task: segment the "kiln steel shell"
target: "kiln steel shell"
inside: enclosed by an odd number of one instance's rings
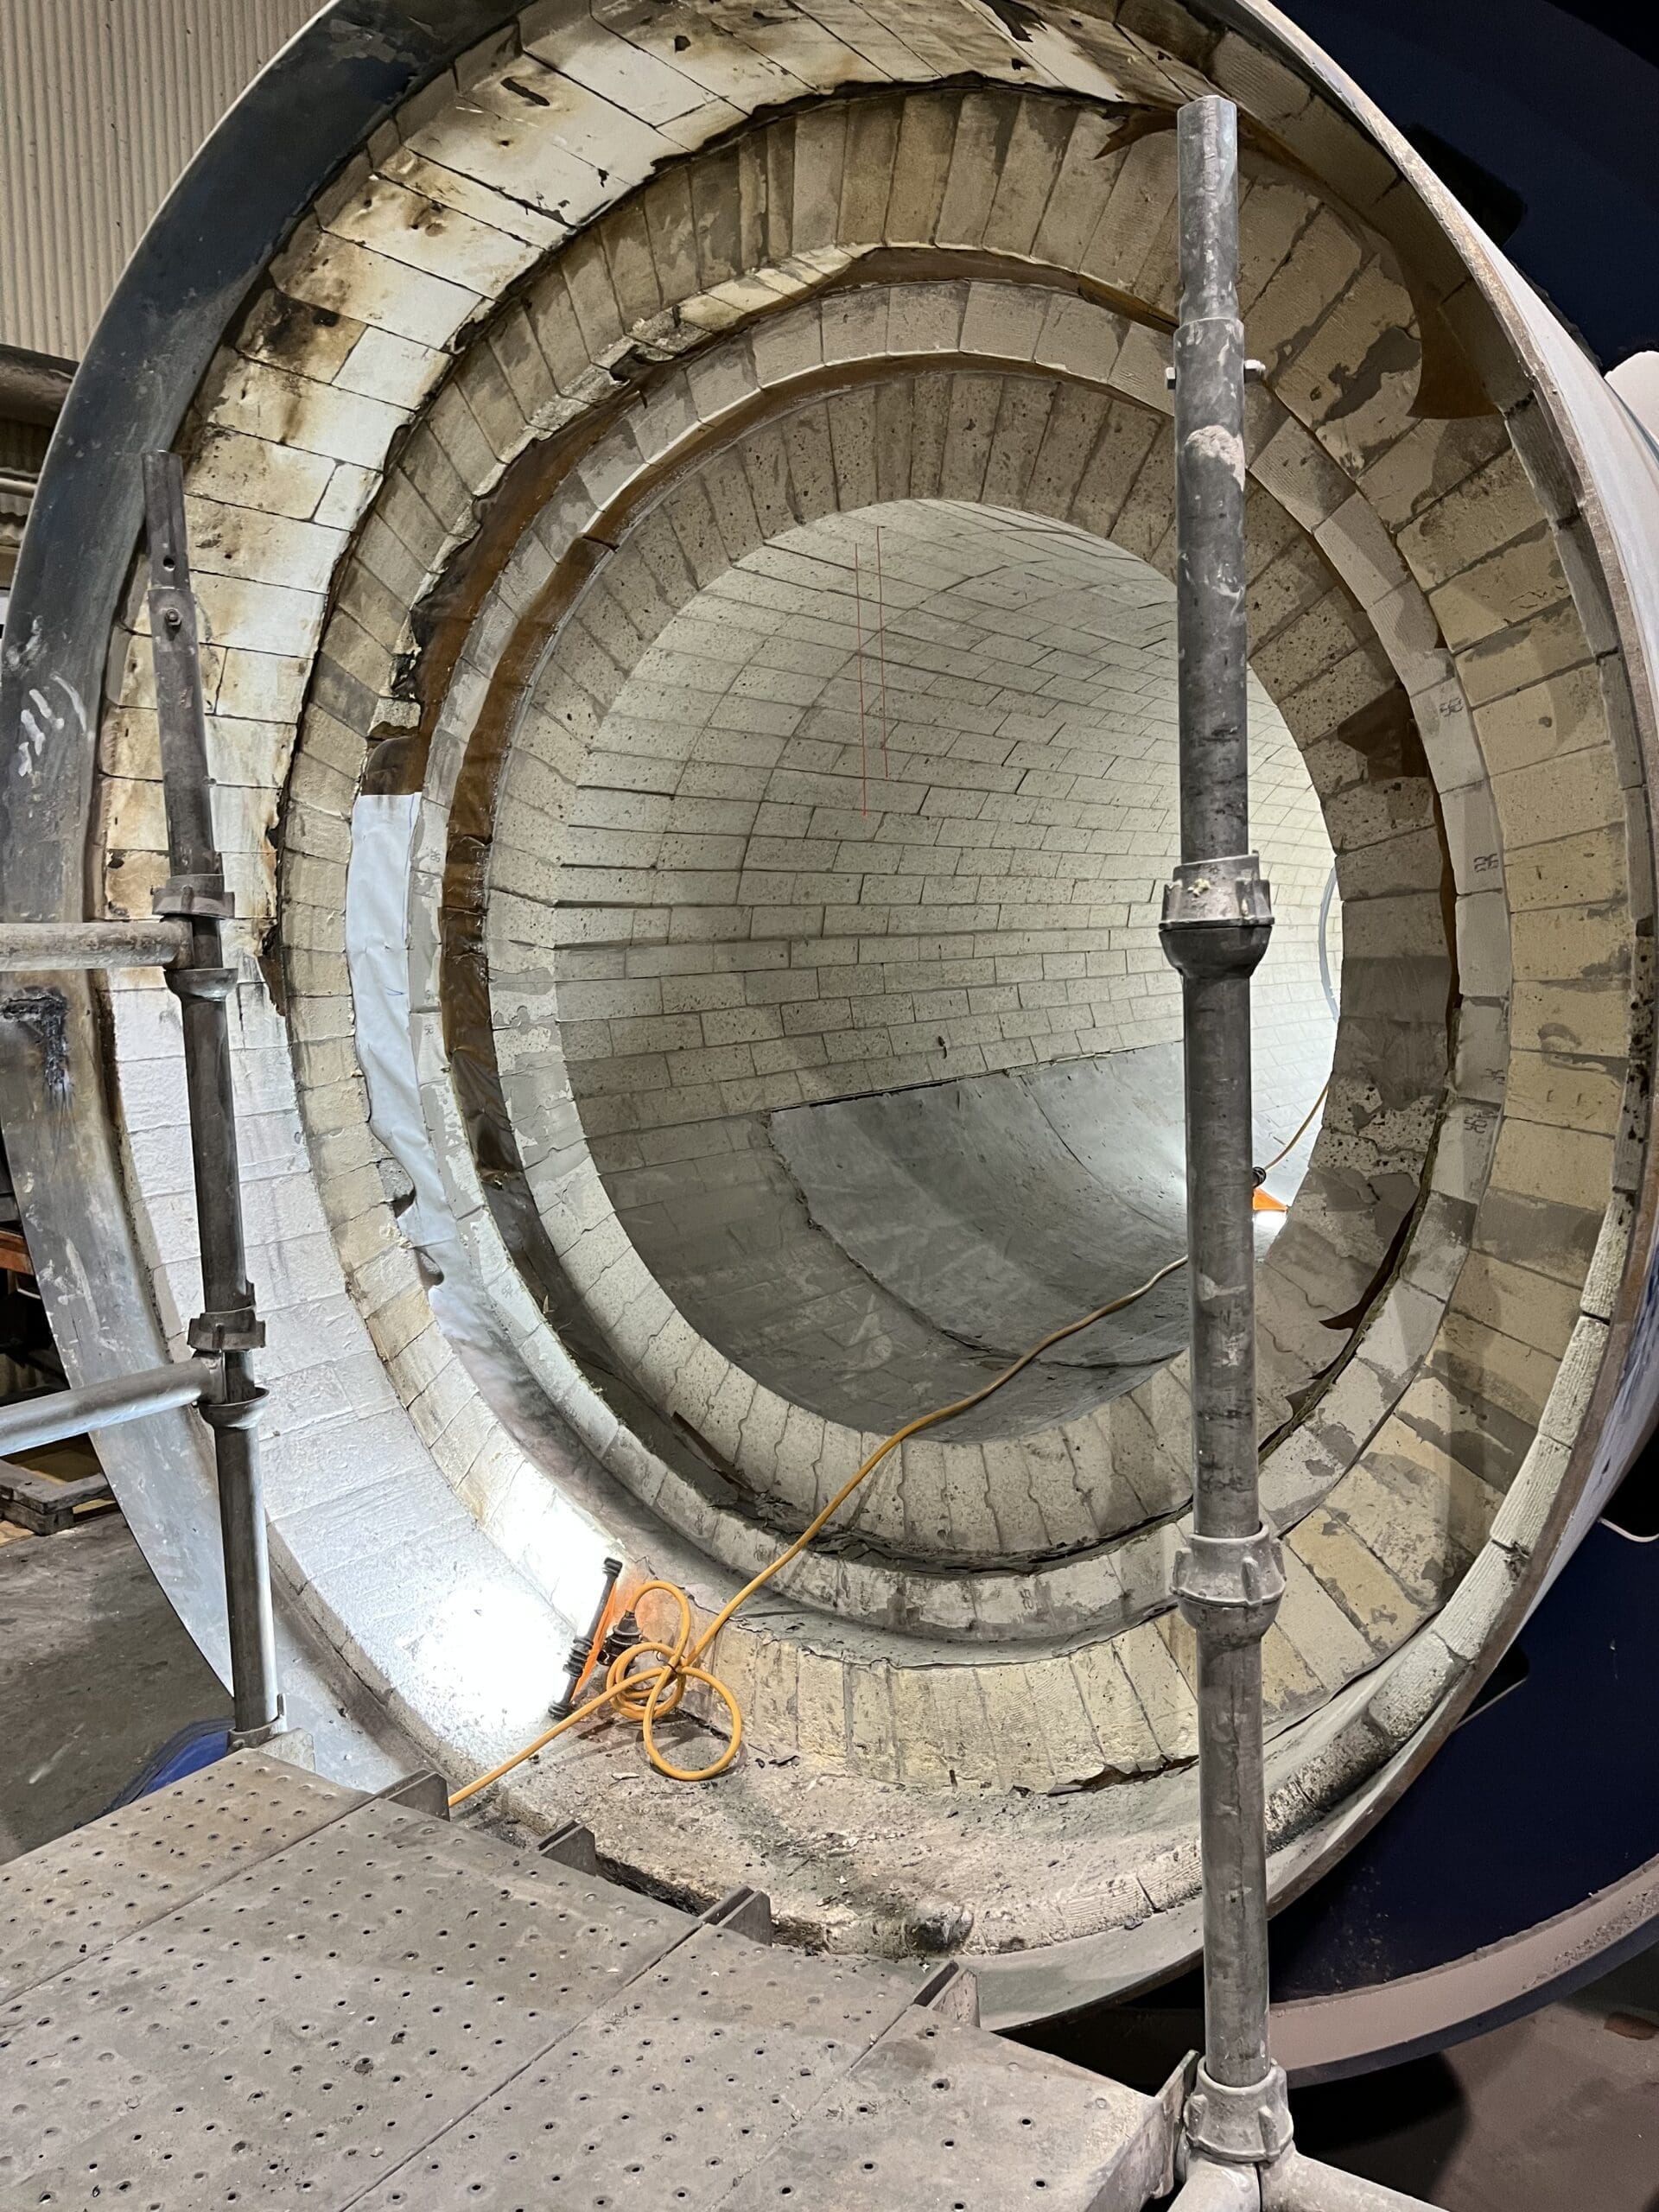
[[[275,60],[211,138],[137,249],[80,370],[50,453],[12,594],[3,688],[5,913],[20,920],[148,912],[162,844],[138,547],[141,453],[175,443],[185,458],[220,825],[239,906],[238,1058],[253,1268],[270,1328],[265,1450],[289,1707],[332,1771],[384,1777],[408,1739],[458,1778],[534,1733],[611,1550],[717,1605],[888,1426],[697,1324],[628,1215],[622,1179],[696,1157],[683,1132],[719,1125],[728,1157],[834,1165],[860,1234],[889,1205],[905,1115],[930,1161],[979,1146],[1005,1180],[1091,1081],[1110,1046],[943,1060],[921,1037],[861,1089],[818,1026],[741,979],[858,964],[875,925],[855,861],[813,848],[811,763],[684,741],[667,783],[626,772],[622,728],[673,624],[747,605],[795,545],[847,544],[887,509],[1171,568],[1166,363],[1174,308],[1173,111],[1211,89],[1240,106],[1247,340],[1268,372],[1250,398],[1253,666],[1317,793],[1342,895],[1342,990],[1332,1084],[1305,1180],[1262,1267],[1263,1497],[1287,1543],[1292,1588],[1267,1652],[1272,1877],[1281,1897],[1312,1881],[1430,1758],[1643,1441],[1651,1420],[1651,871],[1656,457],[1590,360],[1359,92],[1268,7],[883,0],[837,8],[337,2]],[[1198,1927],[1191,1656],[1166,1588],[1187,1484],[1183,1372],[1161,1350],[1125,1389],[1083,1387],[961,1439],[917,1440],[840,1545],[810,1556],[726,1636],[720,1661],[748,1713],[747,1758],[710,1789],[675,1793],[608,1735],[517,1777],[502,1795],[526,1819],[579,1813],[611,1859],[690,1895],[754,1881],[797,1934],[854,1950],[964,1949],[995,2021],[1032,2020],[1149,1981],[1192,1955]],[[61,978],[0,1071],[0,1113],[51,1319],[73,1381],[155,1365],[192,1309],[193,1222],[172,1002],[156,978]],[[224,1660],[216,1530],[200,1436],[172,1414],[109,1434],[109,1472],[147,1555],[204,1649]],[[926,910],[951,957],[995,963],[1007,912],[983,893]],[[974,783],[959,764],[922,772],[940,819]]]

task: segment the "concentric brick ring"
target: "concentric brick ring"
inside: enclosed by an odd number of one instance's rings
[[[559,1268],[639,1388],[776,1516],[815,1511],[888,1427],[976,1389],[1030,1339],[1126,1291],[1181,1251],[1179,997],[1156,938],[1159,890],[1175,858],[1171,588],[1106,540],[963,501],[902,499],[796,527],[677,582],[684,608],[671,613],[674,539],[659,508],[588,584],[530,688],[498,787],[486,940],[503,1116]],[[1119,1479],[1084,1422],[1181,1351],[1186,1288],[1173,1280],[1152,1305],[1079,1339],[892,1470],[851,1518],[864,1548],[1003,1570],[1075,1554],[1159,1514],[1159,1491]],[[1280,922],[1257,1001],[1265,1159],[1316,1106],[1330,1066],[1328,838],[1293,738],[1258,687],[1255,785]],[[601,626],[613,652],[638,657],[570,776],[569,636],[582,653]],[[997,597],[1016,602],[988,677],[969,675]],[[721,451],[718,474],[759,465],[753,434]],[[868,417],[912,386],[893,381],[859,394]]]
[[[1121,1292],[1180,1249],[1179,1146],[1166,1153],[1161,1186],[1167,1211],[1151,1243],[1135,1249],[1150,1256],[1115,1262],[1114,1213],[1145,1234],[1145,1224],[1109,1187],[1100,1189],[1097,1228],[1102,1240],[1083,1253],[1070,1290],[1050,1311],[1030,1304],[1033,1281],[1017,1268],[1007,1298],[1007,1312],[982,1320],[983,1293],[972,1293],[961,1318],[968,1329],[1001,1319],[1004,1339],[963,1346],[943,1331],[916,1327],[911,1306],[887,1296],[839,1245],[819,1263],[802,1301],[815,1310],[829,1294],[857,1299],[855,1318],[866,1336],[874,1320],[882,1357],[850,1372],[834,1348],[815,1359],[810,1327],[795,1330],[771,1356],[776,1387],[756,1389],[753,1351],[741,1336],[750,1275],[760,1264],[746,1255],[731,1292],[720,1247],[735,1196],[758,1213],[761,1246],[775,1236],[779,1245],[779,1275],[815,1268],[817,1239],[809,1209],[828,1196],[809,1178],[808,1187],[779,1191],[778,1157],[766,1138],[767,1118],[809,1096],[836,1100],[922,1085],[914,1141],[925,1146],[929,1116],[944,1116],[962,1143],[971,1130],[988,1153],[988,1219],[982,1230],[970,1218],[934,1229],[921,1262],[919,1285],[909,1286],[918,1300],[926,1298],[929,1271],[953,1259],[959,1244],[972,1265],[977,1233],[1005,1242],[1019,1233],[1018,1219],[1001,1217],[995,1167],[1033,1170],[1045,1135],[1051,1154],[1062,1152],[1028,1088],[971,1082],[986,1065],[977,1052],[968,1063],[968,1076],[939,1088],[952,1074],[949,1041],[943,1034],[925,1066],[891,1058],[836,1068],[786,1041],[773,1057],[783,1063],[760,1087],[747,1051],[723,1061],[741,1080],[711,1097],[702,1081],[708,1032],[694,1017],[688,1052],[683,1019],[668,1037],[682,1044],[661,1063],[669,1112],[660,1122],[652,1112],[650,1084],[660,1073],[651,1054],[622,1050],[595,1059],[582,1017],[607,1001],[606,976],[620,976],[629,960],[646,978],[612,994],[622,1002],[661,1014],[660,975],[734,972],[719,959],[688,962],[670,950],[653,954],[649,937],[679,938],[681,923],[693,922],[701,934],[693,942],[741,943],[743,960],[802,959],[871,943],[862,923],[830,921],[827,936],[819,906],[804,935],[799,914],[763,906],[753,927],[747,910],[768,887],[799,903],[819,880],[799,865],[799,853],[764,842],[728,887],[719,870],[657,865],[665,856],[694,861],[686,830],[648,849],[652,866],[637,870],[582,865],[617,859],[629,833],[601,828],[587,837],[582,818],[596,809],[617,812],[605,774],[637,791],[642,779],[624,760],[588,781],[559,773],[577,715],[567,640],[590,659],[597,626],[620,653],[618,612],[646,577],[658,622],[669,623],[668,562],[677,560],[662,510],[645,506],[638,537],[622,544],[559,622],[519,708],[496,785],[490,880],[494,905],[480,923],[494,1007],[492,1035],[469,1041],[469,1067],[493,1057],[499,1084],[499,1107],[493,1120],[474,1105],[474,1128],[487,1128],[496,1155],[516,1153],[539,1229],[569,1300],[573,1287],[582,1320],[599,1329],[605,1344],[598,1364],[618,1364],[671,1426],[658,1453],[696,1484],[696,1460],[686,1441],[757,1494],[766,1530],[787,1525],[791,1516],[815,1510],[890,1426],[978,1384],[1026,1338]],[[1099,1624],[1122,1594],[1113,1586],[1161,1589],[1169,1528],[1187,1497],[1184,1452],[1159,1448],[1160,1392],[1150,1402],[1133,1394],[1115,1413],[1107,1403],[1150,1372],[1156,1374],[1180,1343],[1184,1294],[1176,1287],[1163,1305],[1162,1333],[1120,1377],[1091,1363],[1038,1371],[1039,1389],[992,1405],[977,1427],[964,1423],[938,1444],[918,1439],[872,1494],[855,1521],[860,1556],[850,1588],[843,1561],[806,1565],[793,1586],[829,1598],[838,1576],[842,1605],[863,1596],[878,1620],[899,1616],[947,1628],[963,1625],[961,1593],[953,1573],[938,1586],[940,1564],[982,1570],[976,1586],[976,1618],[1014,1633],[1049,1635]],[[1315,1100],[1329,1066],[1329,1015],[1319,997],[1318,908],[1329,867],[1329,845],[1293,740],[1262,696],[1258,781],[1271,859],[1281,879],[1283,957],[1264,979],[1263,1008],[1271,1017],[1282,1004],[1311,1041],[1264,1065],[1265,1086],[1286,1135]],[[676,1249],[671,1236],[666,1256],[695,1278],[710,1246],[715,1247],[712,1293],[702,1276],[700,1295],[711,1314],[740,1332],[729,1359],[688,1320],[655,1278],[638,1238],[651,1229],[651,1213],[671,1175],[659,1167],[643,1179],[658,1192],[633,1214],[632,1233],[610,1204],[604,1162],[644,1158],[604,1142],[604,1133],[665,1128],[671,1160],[722,1156],[746,1173],[723,1176],[707,1225]],[[1140,870],[1136,931],[1119,932],[1137,961],[1136,976],[1166,984],[1154,918],[1160,875],[1171,861],[1172,784],[1166,741],[1160,770],[1151,773],[1160,811],[1143,810],[1140,831],[1104,830],[1099,842],[1123,848],[1121,857]],[[1122,995],[1114,974],[1094,985],[1097,1021],[1131,1020],[1138,1005],[1144,1012],[1131,1064],[1154,1078],[1159,1109],[1166,1123],[1179,1126],[1175,995],[1163,989],[1162,1002]],[[1137,562],[1111,559],[1099,542],[1048,520],[1010,537],[1012,518],[993,510],[988,525],[1013,543],[1042,548],[1051,563],[1065,545],[1074,595],[1080,577],[1099,595],[1104,578],[1136,573],[1166,613],[1167,589]],[[954,514],[954,530],[987,536],[982,509],[891,503],[863,510],[865,536],[885,512],[892,547],[895,520],[932,533],[925,542],[933,564],[944,557],[944,518]],[[1014,953],[1037,941],[1061,968],[1074,961],[1079,970],[1096,944],[1109,966],[1104,916],[1096,931],[1092,908],[1076,918],[1084,925],[1038,938],[1004,918],[998,940]],[[690,479],[678,480],[705,499],[709,473],[763,465],[765,437],[741,436]],[[701,585],[681,563],[678,590],[711,590],[722,575],[729,594],[753,588],[751,570],[723,568],[711,543]],[[960,934],[977,920],[995,931],[1009,909],[982,913],[936,899],[934,927]],[[888,779],[887,793],[899,804],[958,804],[945,766],[934,791]],[[634,742],[625,690],[588,749],[603,763],[607,743]],[[1008,1052],[1007,1064],[1024,1067],[1078,1060],[1076,1033],[1063,1033],[1049,1049]],[[1069,1114],[1079,1142],[1106,1101],[1077,1085],[1076,1067],[1066,1079],[1074,1096]],[[1306,1386],[1310,1368],[1269,1381],[1263,1421],[1272,1429],[1282,1418],[1288,1390]],[[840,424],[840,402],[799,401],[826,442],[855,435]],[[848,404],[869,416],[895,388],[907,403],[911,381],[861,387]],[[788,320],[769,334],[772,345],[821,343],[816,309],[801,331]],[[973,1050],[974,1015],[963,1020],[939,1000],[935,1027],[950,1023],[957,1048]],[[512,633],[502,658],[529,666],[542,649],[524,640],[537,617]],[[798,561],[818,539],[798,525],[769,542]],[[755,1532],[746,1528],[734,1535],[725,1554],[738,1567],[753,1566]],[[455,772],[447,743],[429,766],[429,787],[448,788]],[[1110,1559],[1084,1560],[1102,1541],[1135,1531],[1132,1565],[1116,1546]],[[693,823],[709,818],[694,775],[678,818]],[[793,998],[763,986],[748,995],[752,1006],[806,1003],[805,993]],[[804,1153],[810,1164],[810,1133],[791,1132],[780,1141],[798,1167]],[[789,404],[768,424],[771,435],[805,434]],[[935,1565],[931,1582],[882,1571],[895,1557],[908,1566]],[[920,390],[940,402],[949,400],[952,383],[937,371]],[[1316,1345],[1322,1366],[1341,1350],[1341,1332],[1326,1331]],[[1000,771],[1007,783],[1041,785],[1042,768]],[[825,1391],[842,1411],[837,1421],[805,1393]],[[715,594],[718,624],[735,616],[736,600]],[[861,1192],[849,1193],[852,1243],[857,1249]],[[696,1193],[695,1168],[672,1185],[680,1199]],[[532,563],[544,563],[548,525],[533,538]],[[793,758],[811,759],[822,751],[809,731]],[[500,580],[505,599],[520,596],[511,563]],[[632,434],[650,435],[655,410],[649,402]],[[492,607],[479,618],[481,633],[500,635]],[[745,785],[741,763],[723,778],[734,791]],[[1097,1169],[1121,1164],[1096,1141]],[[782,1281],[766,1298],[773,1314],[788,1293]],[[895,736],[915,752],[910,724],[897,723]],[[802,1091],[803,1071],[821,1069],[810,1091]],[[442,1146],[442,1107],[428,1120]],[[658,1510],[671,1510],[671,1491],[653,1492]],[[994,416],[998,380],[983,379]],[[592,528],[602,543],[611,525],[595,517]],[[791,1033],[821,1039],[827,1024]],[[797,771],[780,762],[779,790]],[[875,820],[883,814],[878,760]],[[932,1500],[938,1517],[930,1522],[918,1508]],[[690,641],[691,633],[671,626],[663,635]],[[1293,808],[1291,826],[1281,831],[1276,817]],[[1314,1166],[1314,1189],[1323,1188],[1325,1166]],[[1166,639],[1161,650],[1165,679],[1171,674]],[[647,1029],[647,1044],[661,1042],[661,1029]],[[878,664],[872,655],[868,681],[874,690]],[[600,1131],[601,1152],[596,1160],[590,1141]],[[664,473],[674,473],[675,454],[664,455]],[[483,716],[493,727],[499,717],[493,706]],[[855,1127],[849,1135],[856,1147],[865,1140]],[[827,1002],[811,993],[813,1015]],[[932,287],[930,310],[944,304]],[[894,588],[903,592],[903,555]],[[1027,380],[1046,402],[1042,381]],[[895,664],[904,647],[895,632]]]
[[[747,1049],[680,1075],[760,1083],[760,1034],[653,1043],[591,1036],[582,986],[632,977],[614,917],[689,912],[683,887],[578,896],[594,792],[648,655],[765,567],[913,524],[1012,533],[1026,562],[1169,564],[1166,340],[1173,309],[1172,108],[1211,83],[1242,107],[1246,334],[1268,373],[1250,403],[1253,662],[1317,792],[1343,898],[1342,1014],[1324,1120],[1290,1217],[1262,1263],[1264,1497],[1286,1536],[1291,1588],[1268,1649],[1276,1872],[1300,1879],[1448,1725],[1584,1510],[1644,1273],[1650,719],[1634,449],[1604,465],[1614,406],[1398,142],[1277,29],[1220,29],[1197,10],[998,19],[942,1],[863,12],[856,46],[786,4],[756,21],[527,10],[364,137],[231,318],[184,429],[222,823],[250,932],[241,1006],[258,1281],[271,1312],[270,1501],[289,1614],[323,1633],[314,1708],[385,1703],[457,1771],[526,1733],[610,1548],[716,1604],[857,1453],[856,1397],[904,1363],[792,1370],[707,1306],[704,1262],[645,1222],[607,1099],[645,1097],[645,1060]],[[907,1453],[849,1544],[808,1558],[721,1648],[755,1758],[696,1803],[610,1786],[613,1751],[579,1752],[518,1791],[520,1808],[582,1808],[612,1855],[690,1890],[764,1877],[796,1924],[849,1945],[925,1946],[944,1928],[997,1963],[1008,2013],[1048,2010],[1178,1961],[1193,1932],[1191,1653],[1167,1603],[1167,1557],[1185,1490],[1179,1364],[1119,1391],[1074,1365],[1037,1418]],[[163,993],[113,991],[111,1066],[127,1162],[116,1228],[37,1175],[32,1221],[60,1332],[95,1366],[109,1298],[171,1332],[191,1303]],[[111,654],[92,841],[106,910],[143,912],[162,860],[143,639]],[[189,1440],[162,1427],[112,1453],[113,1474],[198,1609]],[[831,1106],[1017,1083],[966,1026],[868,1092],[798,1093],[829,1218]],[[48,871],[84,835],[77,786],[58,772],[10,796]],[[1051,1522],[1031,1465],[1052,1433],[1086,1478]],[[912,1283],[862,1217],[840,1224],[895,1300]],[[717,829],[684,818],[664,837],[797,836],[807,878],[813,822]],[[763,1113],[786,1161],[790,1102],[719,1096],[720,1115]],[[969,1357],[1015,1347],[962,1339],[960,1302],[922,1317]],[[969,753],[926,786],[952,820]],[[67,1107],[110,1147],[98,1084]],[[605,910],[594,966],[569,918]],[[836,1836],[810,1782],[836,1777]]]

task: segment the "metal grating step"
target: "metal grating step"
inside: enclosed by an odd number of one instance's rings
[[[367,2199],[362,2212],[411,2212],[414,2207],[465,2205],[500,2212],[531,2204],[632,2212],[661,2207],[695,2212],[724,2202],[735,2182],[847,2075],[849,2069],[910,2005],[918,1978],[876,1965],[825,1961],[757,1946],[742,1936],[712,1928],[702,1929],[522,2075],[488,2101]]]
[[[1136,2212],[1166,2181],[1169,2137],[1163,2117],[1147,2100],[1116,2084],[957,2022],[914,2010],[887,2030],[828,2100],[722,2200],[723,2212],[1008,2212],[1008,2208],[1089,2207],[1091,2212]]]
[[[257,1754],[239,1755],[5,1871],[0,1910],[10,1911],[14,1992],[0,2009],[0,2212],[90,2212],[115,2201],[159,2212],[307,2202],[321,2212],[418,2212],[450,2206],[518,2212],[845,2212],[899,2202],[933,2212],[1029,2202],[1044,2212],[1134,2212],[1168,2173],[1169,2122],[1153,2102],[917,2006],[923,1974],[878,1962],[810,1958],[638,1896],[592,1875],[385,1798],[366,1799]]]
[[[493,1864],[469,1872],[456,1834],[423,1815],[372,1799],[194,1899],[0,2013],[14,2094],[0,2177],[70,2193],[34,2203],[118,2196],[180,2208],[293,2199],[302,2192],[341,2204],[527,2063],[676,1942],[695,1923],[669,1909],[531,1859],[505,1884]],[[78,2075],[97,2085],[91,2095],[65,2097],[58,2084]]]
[[[245,1751],[0,1868],[0,2001],[99,1953],[245,1867],[270,1857],[349,1810],[359,1796],[265,1754]]]

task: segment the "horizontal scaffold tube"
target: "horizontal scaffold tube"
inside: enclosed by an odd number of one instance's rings
[[[213,1371],[209,1363],[192,1359],[64,1391],[27,1399],[0,1409],[0,1457],[126,1422],[156,1413],[200,1403],[209,1389]]]
[[[183,924],[165,919],[154,920],[0,924],[0,972],[38,972],[69,969],[73,970],[169,965],[180,957],[188,945],[188,931]]]
[[[1262,2212],[1433,2212],[1433,2208],[1422,2200],[1308,2158],[1292,2147],[1262,2174]]]
[[[1196,2158],[1192,2163],[1185,2183],[1173,2203],[1170,2212],[1258,2212],[1262,2202],[1257,2170],[1251,2165],[1229,2165]]]

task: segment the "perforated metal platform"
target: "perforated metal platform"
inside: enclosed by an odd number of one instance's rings
[[[155,2212],[275,2203],[332,2212],[476,2205],[483,2212],[849,2212],[899,2202],[921,2212],[983,2212],[1027,2203],[1053,2212],[1135,2212],[1168,2182],[1169,2121],[1160,2104],[925,2007],[916,1971],[778,1949],[403,1804],[361,1796],[266,1756],[242,1754],[0,1872],[0,2212],[125,2204]]]

